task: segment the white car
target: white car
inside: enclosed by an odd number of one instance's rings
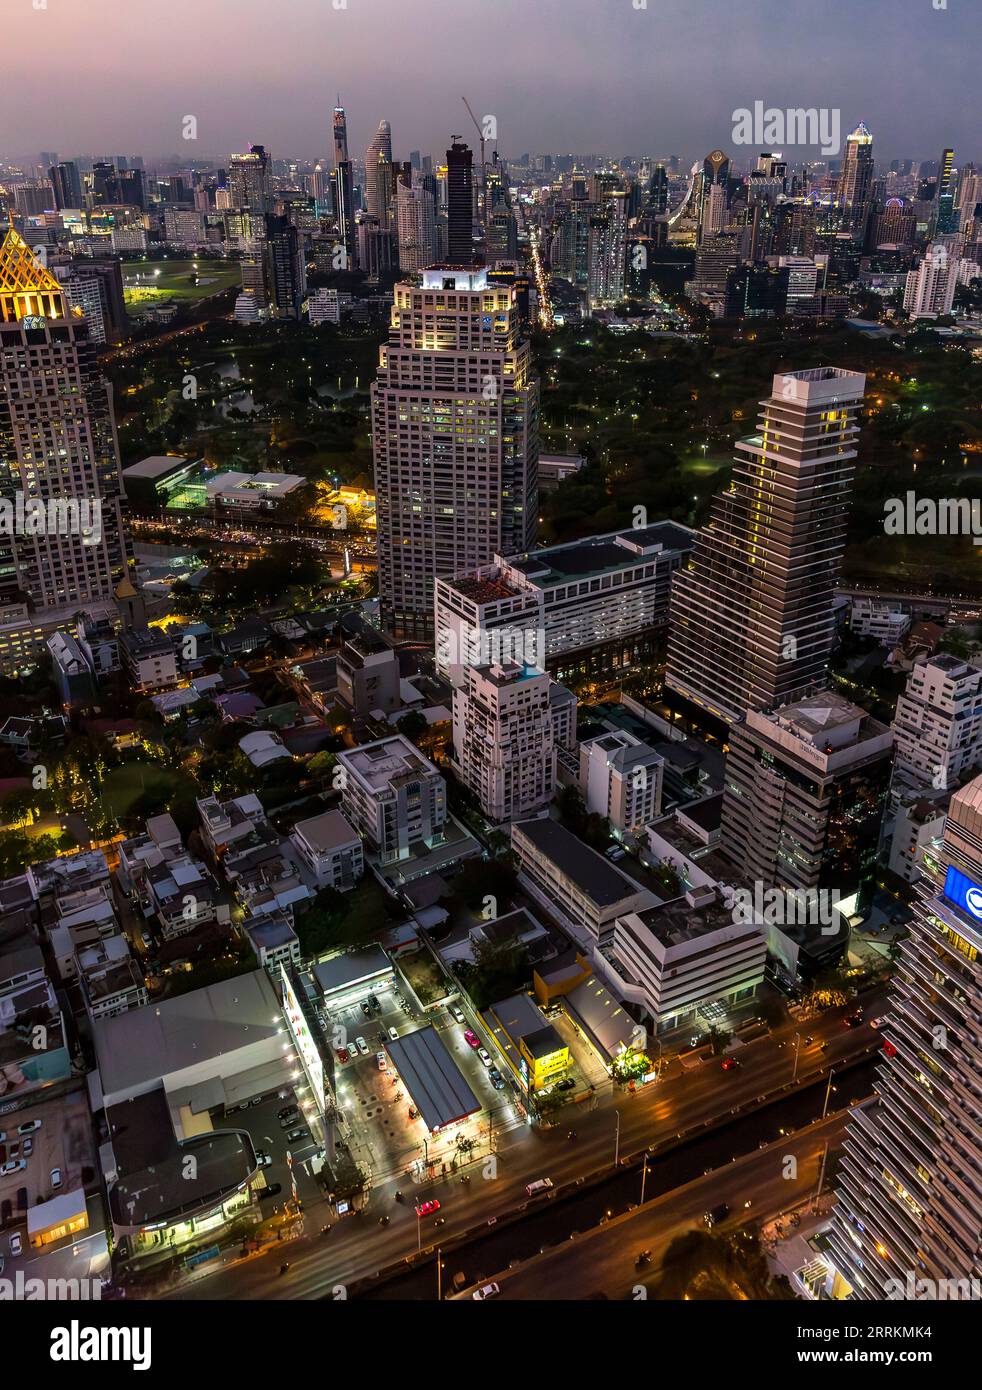
[[[500,1286],[495,1282],[491,1282],[474,1291],[471,1297],[475,1300],[482,1301],[494,1297],[500,1293]]]
[[[464,1015],[461,1009],[456,1005],[451,1005],[449,1010],[454,1020],[459,1024],[462,1024],[466,1021]]]
[[[51,1189],[56,1190],[62,1186],[62,1176],[61,1169],[56,1167],[51,1170],[50,1175]]]
[[[18,1126],[17,1132],[20,1136],[33,1133],[41,1127],[41,1121],[37,1119],[23,1123]]]
[[[885,1017],[880,1016],[870,1021],[870,1027],[877,1030],[881,1028],[886,1021]]]
[[[0,1169],[0,1175],[9,1175],[25,1169],[27,1165],[26,1160],[21,1159],[19,1160],[11,1160],[5,1163]]]
[[[398,1030],[393,1026],[388,1027],[388,1035],[389,1039],[394,1041],[399,1039],[399,1035]]]
[[[542,1178],[527,1185],[525,1189],[528,1196],[533,1196],[552,1189],[554,1185],[551,1179],[547,1178]]]
[[[12,1256],[16,1256],[20,1255],[22,1248],[22,1238],[19,1232],[15,1232],[10,1235],[9,1242],[9,1248]]]
[[[492,1067],[492,1059],[490,1055],[484,1047],[479,1047],[477,1051],[480,1059],[487,1069]]]
[[[368,1055],[370,1050],[366,1041],[363,1037],[359,1036],[355,1038],[355,1044],[359,1052],[363,1055]]]
[[[256,1155],[258,1167],[268,1167],[272,1162],[272,1156],[262,1151],[257,1151]]]
[[[379,1052],[376,1056],[378,1067],[381,1072],[387,1069],[387,1058],[385,1052]]]

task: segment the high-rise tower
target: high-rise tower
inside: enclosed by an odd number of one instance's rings
[[[376,218],[383,229],[388,231],[388,215],[390,200],[388,189],[391,177],[390,168],[392,160],[391,128],[388,120],[381,120],[366,153],[365,165],[366,173],[365,183],[366,205],[369,215]]]
[[[35,614],[110,600],[126,571],[126,544],[121,513],[121,481],[111,388],[98,369],[95,347],[82,312],[70,309],[59,283],[43,268],[11,224],[0,250],[0,496],[16,521],[0,535],[0,603],[26,603]]]
[[[534,541],[537,520],[538,384],[532,373],[530,345],[522,335],[515,287],[490,284],[486,270],[451,268],[423,269],[420,285],[397,283],[389,341],[381,348],[379,371],[372,393],[380,597],[384,623],[398,633],[426,635],[433,629],[434,578],[486,565],[497,555],[526,551]]]
[[[262,217],[270,210],[271,200],[269,158],[263,145],[252,145],[248,154],[232,154],[229,161],[228,185],[232,208],[246,210]]]
[[[902,943],[883,1030],[884,1057],[876,1079],[877,1107],[852,1112],[839,1171],[838,1202],[830,1234],[830,1262],[858,1299],[979,1298],[969,1282],[982,1277],[982,1137],[978,1120],[982,1109],[982,869],[982,778],[976,778],[952,797],[936,875],[920,882],[909,935]],[[965,1281],[962,1290],[939,1287],[941,1281]]]
[[[714,498],[709,524],[699,533],[688,569],[676,574],[672,595],[667,685],[729,725],[740,720],[748,708],[765,709],[794,700],[824,685],[833,641],[832,601],[845,543],[847,511],[856,454],[857,414],[863,399],[865,376],[836,368],[818,368],[774,376],[772,396],[763,403],[758,433],[739,441],[730,486]]]
[[[473,162],[472,151],[465,143],[454,141],[447,153],[447,196],[448,260],[450,264],[464,266],[472,265],[474,261],[473,224],[474,218]]]
[[[837,200],[840,207],[847,210],[850,228],[859,235],[863,232],[871,200],[873,172],[873,137],[863,122],[847,136],[842,167],[838,183]]]
[[[333,189],[334,207],[339,236],[346,253],[349,266],[356,265],[356,247],[354,213],[352,168],[348,157],[346,114],[339,102],[334,111],[333,127],[335,167],[333,177]]]

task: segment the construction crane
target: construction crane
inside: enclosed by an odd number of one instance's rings
[[[485,157],[485,139],[483,127],[478,121],[466,97],[461,97],[466,109],[478,133],[480,145],[481,175],[481,215],[482,223],[487,227],[487,175]]]

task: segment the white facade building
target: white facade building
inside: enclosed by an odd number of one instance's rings
[[[892,647],[899,643],[911,625],[911,616],[887,601],[864,597],[853,599],[850,610],[850,628],[857,636],[874,636],[882,645]]]
[[[403,735],[399,734],[358,748],[339,752],[337,762],[343,772],[342,803],[347,820],[366,838],[377,853],[381,864],[386,865],[409,857],[417,845],[432,847],[443,842],[447,816],[445,783],[434,765]]]
[[[903,307],[912,318],[933,318],[951,313],[958,279],[958,261],[953,258],[942,243],[936,242],[929,246],[918,268],[909,272],[906,279]]]
[[[586,741],[580,745],[580,772],[579,785],[588,811],[606,817],[612,825],[623,831],[635,831],[659,815],[661,806],[664,760],[654,751],[628,731],[613,731]]]
[[[892,727],[895,743],[894,784],[945,789],[955,786],[966,774],[982,762],[982,670],[948,654],[942,653],[914,665],[906,689],[899,698]]]
[[[332,810],[311,818],[298,822],[291,833],[291,839],[300,857],[315,876],[319,887],[327,886],[343,890],[353,887],[364,871],[362,841],[341,811]]]

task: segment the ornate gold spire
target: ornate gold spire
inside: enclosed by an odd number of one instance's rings
[[[60,284],[36,258],[28,245],[15,229],[12,220],[0,249],[0,321],[15,322],[31,316],[58,319],[66,317],[65,297]]]

